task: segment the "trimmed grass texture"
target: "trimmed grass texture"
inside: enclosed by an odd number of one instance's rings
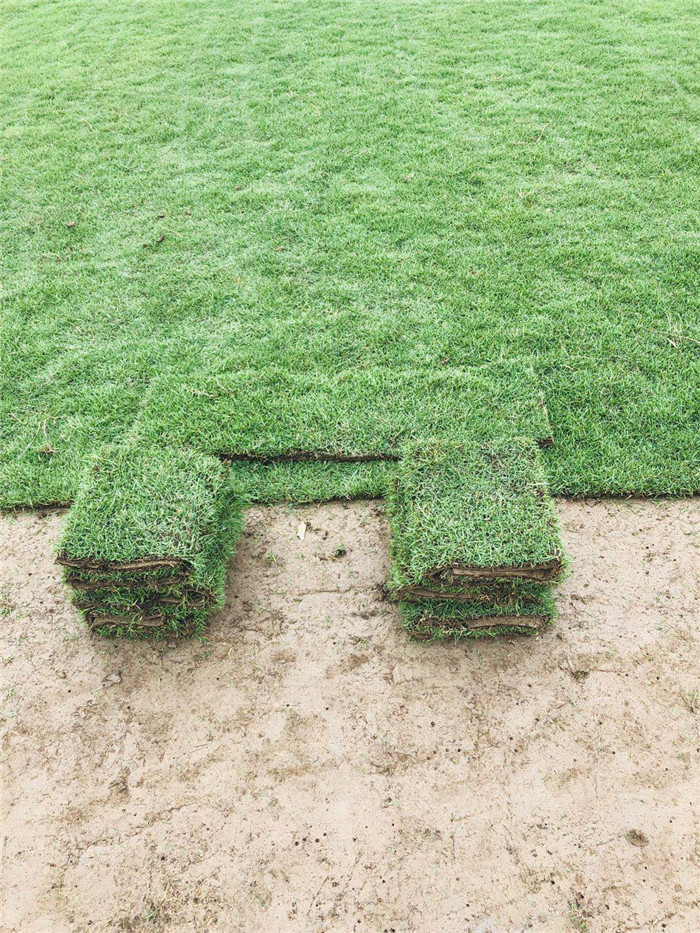
[[[280,368],[323,375],[378,366],[435,371],[444,366],[464,368],[504,359],[532,363],[541,381],[557,443],[543,458],[553,493],[567,495],[689,494],[700,489],[698,256],[697,11],[689,0],[494,2],[385,1],[370,6],[326,0],[138,4],[124,0],[32,2],[9,0],[3,5],[3,111],[6,127],[1,200],[5,305],[3,320],[3,467],[0,490],[5,507],[72,501],[86,462],[99,446],[127,437],[153,379],[196,381],[215,364],[223,371]],[[287,469],[247,471],[255,499],[328,497],[375,490],[378,470]]]
[[[244,497],[253,502],[271,503],[292,502],[297,504],[335,500],[347,500],[385,497],[396,465],[394,461],[341,462],[325,461],[275,461],[268,463],[249,461],[237,461],[230,464],[231,481]]]
[[[242,499],[236,495],[220,462],[198,452],[114,446],[103,449],[91,463],[66,522],[57,559],[67,568],[67,580],[73,588],[76,604],[83,612],[90,627],[104,634],[124,634],[163,637],[174,634],[193,634],[201,630],[209,614],[223,603],[227,562],[232,553],[242,525]]]
[[[381,367],[350,371],[334,375],[282,371],[247,371],[208,376],[189,382],[174,378],[154,382],[135,430],[138,442],[192,447],[229,460],[258,460],[265,463],[288,460],[354,461],[399,460],[403,443],[414,438],[439,435],[455,438],[467,436],[491,437],[524,434],[544,445],[552,442],[550,424],[532,367],[518,362],[493,364],[468,370],[396,370]]]

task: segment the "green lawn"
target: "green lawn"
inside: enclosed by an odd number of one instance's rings
[[[153,380],[274,367],[325,374],[375,366],[432,370],[502,361],[532,364],[545,397],[556,443],[542,454],[551,490],[558,494],[687,494],[700,490],[700,311],[698,305],[699,77],[697,6],[690,0],[541,0],[330,2],[326,0],[150,0],[7,0],[2,4],[4,153],[2,165],[4,466],[0,488],[5,506],[69,501],[75,496],[85,455],[131,432]],[[245,472],[255,498],[376,493],[382,485],[378,465],[292,464]]]

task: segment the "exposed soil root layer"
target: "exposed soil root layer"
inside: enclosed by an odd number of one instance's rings
[[[452,602],[480,602],[484,604],[503,604],[513,597],[513,592],[506,587],[501,587],[492,584],[488,591],[476,587],[457,590],[433,589],[420,586],[406,586],[397,591],[396,596],[398,600],[406,599],[421,600],[442,600]]]
[[[548,621],[546,617],[538,616],[514,615],[504,615],[500,616],[488,616],[470,619],[468,627],[471,631],[488,633],[501,634],[501,629],[522,629],[532,632],[541,632],[544,628]],[[416,626],[411,633],[411,637],[418,640],[426,640],[434,637],[434,628],[442,628],[448,635],[459,635],[459,627],[454,624],[447,623],[442,618],[429,615],[425,615],[420,626]]]
[[[563,567],[563,560],[555,559],[538,565],[526,565],[518,567],[508,566],[496,566],[489,568],[454,565],[435,570],[426,574],[426,578],[436,584],[444,584],[450,586],[454,586],[466,581],[478,582],[508,580],[525,580],[535,582],[547,583],[556,580],[561,574]]]
[[[91,558],[71,558],[61,551],[57,557],[57,563],[70,569],[88,571],[99,573],[135,573],[172,568],[191,569],[191,563],[175,557],[147,557],[130,561],[119,561],[99,560]]]
[[[75,574],[67,573],[65,579],[72,589],[82,591],[116,591],[123,588],[123,583],[116,580],[111,576],[103,580],[95,579],[85,579]],[[139,579],[138,586],[143,589],[151,589],[155,591],[164,591],[174,586],[178,586],[189,579],[190,573],[157,578],[147,578]],[[188,592],[200,592],[190,590]]]
[[[295,450],[274,455],[247,453],[229,453],[217,454],[226,463],[247,462],[265,464],[304,462],[357,463],[386,462],[390,463],[399,461],[399,454],[346,454],[339,452],[330,452],[306,450]]]

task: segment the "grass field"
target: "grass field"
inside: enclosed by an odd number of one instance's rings
[[[203,371],[278,368],[325,374],[377,365],[429,370],[517,360],[535,367],[557,443],[543,455],[551,491],[560,494],[687,494],[700,490],[700,314],[697,303],[698,117],[697,7],[687,0],[497,2],[221,0],[157,3],[6,0],[2,7],[4,142],[2,218],[5,275],[2,502],[7,506],[71,501],[87,453],[130,432],[154,378],[198,378]],[[247,472],[254,498],[377,493],[377,467],[304,466]]]

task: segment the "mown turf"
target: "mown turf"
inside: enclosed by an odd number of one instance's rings
[[[583,369],[581,361],[541,375],[551,420],[556,426],[556,444],[545,451],[544,462],[551,494],[575,497],[602,495],[652,495],[664,492],[687,496],[700,491],[700,361],[685,353],[678,365],[661,355],[637,368],[625,359],[601,363],[595,372]]]
[[[86,465],[94,453],[107,444],[122,441],[141,405],[146,382],[130,381],[128,370],[115,373],[106,381],[102,372],[76,366],[70,377],[61,370],[43,380],[36,378],[31,385],[7,386],[0,401],[2,431],[4,435],[3,458],[0,468],[0,487],[3,507],[51,505],[68,505],[75,497]],[[77,360],[63,360],[73,364]]]
[[[244,371],[186,380],[174,378],[155,380],[135,429],[135,438],[142,443],[194,448],[228,459],[291,460],[399,460],[403,443],[412,439],[433,436],[490,438],[517,435],[529,436],[543,444],[551,443],[551,428],[532,367],[516,361],[463,370],[407,370],[379,367],[348,371],[340,374],[296,374],[284,370]]]
[[[540,452],[532,439],[508,438],[488,443],[431,441],[406,447],[388,497],[387,508],[392,538],[392,564],[389,586],[394,595],[404,595],[415,587],[452,592],[493,581],[499,586],[515,579],[547,584],[562,575],[564,557],[552,503],[548,495]]]
[[[265,463],[246,461],[236,461],[230,465],[231,481],[237,493],[252,502],[276,503],[289,502],[301,504],[322,501],[373,498],[385,498],[396,466],[394,461],[355,462],[307,461],[298,462],[288,461]]]
[[[442,2],[383,0],[373,5],[324,0],[212,0],[141,4],[125,0],[7,0],[3,5],[3,109],[5,136],[2,195],[4,467],[0,487],[4,506],[72,500],[82,461],[95,449],[129,431],[153,376],[195,376],[212,367],[328,373],[377,365],[434,370],[501,360],[531,361],[541,379],[558,445],[544,457],[552,491],[561,494],[685,494],[700,490],[698,253],[698,56],[696,7],[690,0]],[[258,474],[257,498],[313,483],[309,470]],[[335,472],[340,490],[359,489],[358,473]],[[331,496],[330,472],[319,470],[319,491]]]

